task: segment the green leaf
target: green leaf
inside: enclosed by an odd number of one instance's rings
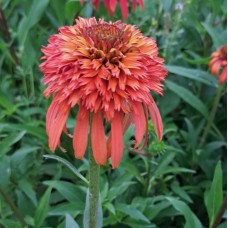
[[[3,226],[3,227],[12,228],[12,227],[15,228],[22,228],[22,225],[18,222],[14,221],[11,219],[0,219],[0,224],[4,225]]]
[[[149,224],[141,221],[137,221],[134,219],[130,218],[126,218],[123,222],[122,220],[122,223],[127,225],[127,227],[140,228],[157,228],[158,226],[154,224],[149,223],[151,224]]]
[[[154,171],[154,176],[158,176],[162,174],[162,173],[166,171],[166,167],[168,166],[170,162],[172,162],[174,158],[176,155],[176,154],[172,152],[168,152],[164,154],[159,161],[159,165],[156,168],[155,173]]]
[[[10,178],[12,171],[11,167],[10,158],[8,156],[4,156],[0,158],[0,170],[1,176],[0,180],[1,178],[0,184],[4,189],[9,190],[10,188]]]
[[[226,221],[224,222],[217,227],[219,228],[227,228],[227,222]]]
[[[203,116],[207,118],[208,116],[208,112],[207,108],[200,99],[196,97],[193,93],[181,86],[180,86],[173,82],[167,80],[166,83],[167,87],[179,96],[186,102],[191,106],[201,113]]]
[[[187,204],[183,202],[172,197],[166,197],[167,200],[171,203],[173,207],[185,217],[185,222],[186,222],[184,227],[187,228],[199,228],[203,227],[201,223],[194,213],[191,210]]]
[[[218,212],[222,204],[223,200],[223,191],[222,187],[223,183],[222,178],[222,174],[221,161],[218,161],[217,165],[216,166],[213,179],[210,190],[207,193],[205,198],[205,202],[207,209],[210,222],[210,228],[213,223]]]
[[[89,181],[80,174],[80,173],[71,163],[64,159],[56,155],[43,155],[44,158],[48,158],[56,160],[60,162],[66,166],[78,177],[82,180],[88,185],[89,183]]]
[[[12,167],[17,168],[18,168],[23,161],[24,159],[25,161],[26,156],[31,153],[38,152],[36,151],[40,148],[38,147],[23,147],[17,150],[12,154],[10,158],[12,166]]]
[[[115,215],[116,214],[115,207],[114,208],[113,204],[109,203],[107,203],[103,206],[106,208],[107,208],[107,210],[111,212],[111,213]]]
[[[4,96],[0,91],[0,106],[1,106],[6,109],[7,114],[10,115],[17,109],[17,106],[14,105],[10,103],[6,96]]]
[[[168,201],[164,200],[155,204],[154,203],[150,203],[148,208],[145,211],[145,213],[150,220],[154,220],[154,218],[156,218],[161,212],[165,210],[169,207],[170,207],[170,203]],[[153,200],[154,202],[154,199]]]
[[[86,203],[77,201],[78,202],[68,203],[62,203],[52,207],[49,211],[48,215],[53,216],[62,216],[66,214],[67,213],[69,213],[73,215],[76,213],[78,213],[82,214],[82,212],[84,209],[85,204]]]
[[[66,4],[65,5],[65,12],[66,18],[68,22],[68,24],[72,24],[74,19],[75,15],[79,13],[79,11],[81,8],[80,2],[75,0],[68,0]]]
[[[83,13],[85,16],[86,17],[91,17],[93,12],[93,8],[91,4],[90,3],[86,3],[84,8]]]
[[[164,92],[164,96],[160,99],[159,104],[159,109],[163,117],[167,115],[177,108],[180,103],[180,97],[176,95],[176,94],[169,90],[165,90]],[[172,100],[172,102],[169,101]]]
[[[208,32],[211,37],[216,48],[216,49],[220,47],[221,46],[226,44],[226,42],[225,38],[222,37],[220,32],[219,32],[214,28],[213,28],[208,24],[203,22],[202,24],[207,32]]]
[[[59,0],[51,0],[50,3],[50,4],[54,11],[57,16],[57,19],[59,23],[59,25],[64,25],[65,15],[63,12],[63,10],[65,6],[66,2],[65,4],[65,1]]]
[[[35,224],[35,228],[40,228],[43,222],[48,214],[49,206],[49,201],[51,193],[52,187],[51,185],[46,191],[42,197],[39,203],[35,213],[35,218],[34,220]]]
[[[196,173],[196,171],[194,170],[189,169],[181,167],[165,166],[167,167],[160,172],[159,171],[159,175],[162,175],[170,173],[174,174],[181,173]],[[156,175],[158,175],[157,172]]]
[[[218,87],[218,79],[210,74],[204,71],[196,69],[187,68],[179,66],[175,66],[167,65],[164,67],[171,73],[187,78],[197,81],[198,81],[207,85],[213,86],[214,87]]]
[[[49,0],[44,0],[40,1],[34,0],[33,1],[32,5],[29,11],[29,14],[22,19],[20,24],[19,27],[18,33],[20,44],[23,45],[27,37],[29,31],[40,19],[45,10],[46,9],[49,2]]]
[[[142,212],[135,208],[130,207],[129,205],[121,204],[116,204],[115,207],[116,211],[119,211],[125,214],[130,216],[131,218],[142,221],[148,223],[150,223],[149,219],[144,215],[143,214]]]
[[[51,180],[49,181],[44,181],[43,183],[46,185],[51,186],[57,190],[62,196],[70,202],[75,202],[80,201],[78,202],[83,202],[83,195],[84,195],[81,189],[75,185],[71,183],[64,181]]]
[[[192,199],[190,197],[187,193],[183,188],[183,187],[178,185],[177,183],[173,183],[171,186],[172,191],[176,193],[178,195],[183,199],[189,202],[189,203],[193,203]]]
[[[107,198],[111,201],[117,197],[118,196],[122,194],[127,190],[129,189],[131,185],[135,184],[137,182],[129,181],[125,181],[127,182],[123,182],[122,184],[116,185],[118,184],[113,184],[112,188],[108,191],[108,195]]]
[[[37,200],[36,195],[32,187],[32,186],[27,180],[23,179],[21,180],[20,180],[18,184],[20,189],[24,192],[27,197],[32,201],[35,206],[37,206]]]
[[[89,216],[89,212],[90,204],[89,206],[90,200],[89,202],[90,196],[89,198],[90,193],[89,192],[89,187],[87,190],[86,198],[86,202],[85,209],[83,215],[83,227],[86,228],[90,228],[89,222],[90,220]],[[102,227],[103,219],[102,205],[100,193],[99,195],[98,203],[97,220],[97,228],[101,228]]]
[[[71,216],[72,215],[66,214],[65,219],[65,228],[80,228],[78,224],[76,222]]]
[[[20,140],[21,140],[24,135],[25,135],[26,131],[21,131],[23,132],[15,133],[13,134],[8,136],[0,142],[1,153],[0,156],[2,156],[10,150],[12,145],[16,143]]]

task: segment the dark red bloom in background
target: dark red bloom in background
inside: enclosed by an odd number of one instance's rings
[[[91,143],[94,157],[96,162],[101,165],[106,164],[108,158],[111,158],[113,168],[117,167],[121,161],[123,150],[123,136],[125,132],[131,124],[135,124],[135,150],[140,146],[144,147],[146,143],[146,138],[142,144],[143,137],[147,138],[147,131],[148,113],[150,114],[158,139],[162,139],[163,130],[161,117],[155,102],[150,93],[151,91],[162,95],[162,83],[165,79],[167,72],[163,67],[164,60],[158,57],[158,49],[154,39],[143,36],[141,32],[134,26],[125,24],[119,21],[112,23],[108,23],[103,20],[98,21],[94,18],[85,19],[79,18],[74,26],[66,26],[59,29],[59,33],[54,35],[49,38],[49,44],[42,48],[44,62],[39,66],[44,74],[44,84],[48,86],[44,93],[45,97],[53,96],[53,100],[48,110],[46,118],[46,130],[49,137],[49,147],[53,152],[60,143],[61,132],[66,130],[66,121],[71,109],[78,106],[79,110],[76,119],[76,124],[73,135],[73,145],[76,158],[82,159],[86,150],[88,140],[88,132],[91,131]],[[111,129],[107,140],[105,132],[104,122],[110,123]]]
[[[126,20],[128,17],[128,5],[130,1],[128,0],[103,0],[103,1],[108,13],[112,15],[114,14],[116,9],[117,3],[118,2],[119,2],[123,19]],[[144,9],[144,0],[132,0],[132,9],[135,10],[138,4],[139,4],[142,10]],[[98,9],[100,4],[101,0],[91,0],[91,4],[97,9]],[[80,0],[81,3],[84,3],[84,0]]]
[[[209,66],[211,73],[212,74],[216,75],[219,79],[219,84],[222,84],[226,82],[227,80],[227,46],[223,45],[225,46],[222,46],[214,52],[212,53],[210,63],[209,61]]]

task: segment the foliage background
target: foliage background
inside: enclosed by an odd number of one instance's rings
[[[208,64],[210,54],[221,45],[226,44],[226,0],[220,0],[160,0],[145,0],[145,9],[143,13],[140,8],[130,14],[127,23],[135,24],[145,35],[154,37],[158,44],[161,56],[165,58],[166,67],[170,72],[164,87],[164,96],[156,98],[164,123],[164,141],[160,143],[156,142],[151,121],[149,141],[146,151],[150,156],[147,157],[130,152],[128,148],[132,141],[133,126],[125,136],[125,150],[123,160],[119,168],[113,171],[109,165],[102,167],[100,184],[103,213],[103,227],[176,227],[187,227],[192,228],[211,227],[225,196],[226,176],[226,103],[226,88],[224,88],[213,126],[203,148],[199,148],[200,137],[205,126],[207,117],[211,109],[218,85],[217,78],[209,73]],[[45,114],[50,101],[45,100],[43,96],[42,75],[38,67],[41,55],[40,49],[42,45],[46,45],[49,36],[57,32],[58,27],[72,24],[76,16],[89,17],[93,15],[110,20],[122,19],[119,7],[115,16],[108,16],[102,3],[98,11],[94,10],[88,2],[82,6],[76,0],[0,0],[0,6],[8,25],[8,32],[1,23],[0,40],[0,192],[0,227],[64,227],[69,228],[82,227],[86,193],[86,185],[65,166],[57,161],[43,159],[43,154],[50,154],[45,131]],[[70,140],[63,136],[63,147],[67,148],[67,154],[57,150],[56,154],[71,162],[83,176],[87,176],[88,162],[86,158],[81,161],[74,159]],[[67,124],[72,131],[74,124],[74,116],[73,114]],[[225,214],[219,227],[226,227],[226,218]]]

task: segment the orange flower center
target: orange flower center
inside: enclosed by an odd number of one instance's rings
[[[99,39],[107,41],[111,40],[116,39],[120,36],[120,29],[114,25],[108,24],[100,24],[89,27],[87,30],[86,29],[88,35],[93,39]]]
[[[98,49],[105,51],[109,51],[111,47],[119,41],[121,37],[121,31],[117,26],[110,24],[97,24],[99,25],[94,25],[86,28],[85,30],[85,34],[92,39]]]

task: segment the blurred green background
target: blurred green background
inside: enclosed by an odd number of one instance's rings
[[[223,89],[215,120],[203,148],[199,147],[200,138],[205,127],[218,87],[218,79],[209,73],[208,64],[211,53],[222,45],[226,45],[226,27],[227,9],[225,0],[144,0],[146,10],[142,11],[139,6],[134,13],[129,3],[129,17],[126,23],[135,24],[146,36],[154,37],[160,50],[159,55],[164,58],[169,74],[164,86],[164,96],[154,96],[161,112],[164,125],[164,142],[158,143],[154,135],[152,123],[149,122],[150,132],[148,146],[144,151],[150,155],[147,157],[128,151],[133,139],[134,127],[130,128],[125,136],[125,150],[123,159],[119,168],[113,171],[109,165],[101,168],[101,179],[100,184],[103,214],[103,227],[168,228],[185,228],[213,227],[226,194],[226,136],[227,127],[226,113],[227,107],[226,84]],[[95,10],[87,0],[82,7],[79,1],[71,0],[0,0],[0,197],[0,227],[12,228],[23,227],[44,227],[73,228],[82,227],[86,192],[86,185],[61,163],[48,159],[43,159],[43,154],[51,154],[48,148],[45,130],[45,115],[50,102],[43,97],[42,75],[39,69],[42,45],[46,45],[49,36],[57,32],[59,26],[74,24],[75,17],[102,17],[108,20],[120,20],[121,16],[119,4],[115,16],[107,15],[104,5],[100,4],[99,10]],[[81,161],[75,159],[71,147],[71,140],[63,136],[63,147],[67,148],[67,154],[56,150],[56,154],[64,158],[74,165],[86,178],[88,167],[87,157]],[[71,132],[74,126],[74,115],[70,116],[67,125]],[[226,227],[226,216],[222,210],[220,228]]]

